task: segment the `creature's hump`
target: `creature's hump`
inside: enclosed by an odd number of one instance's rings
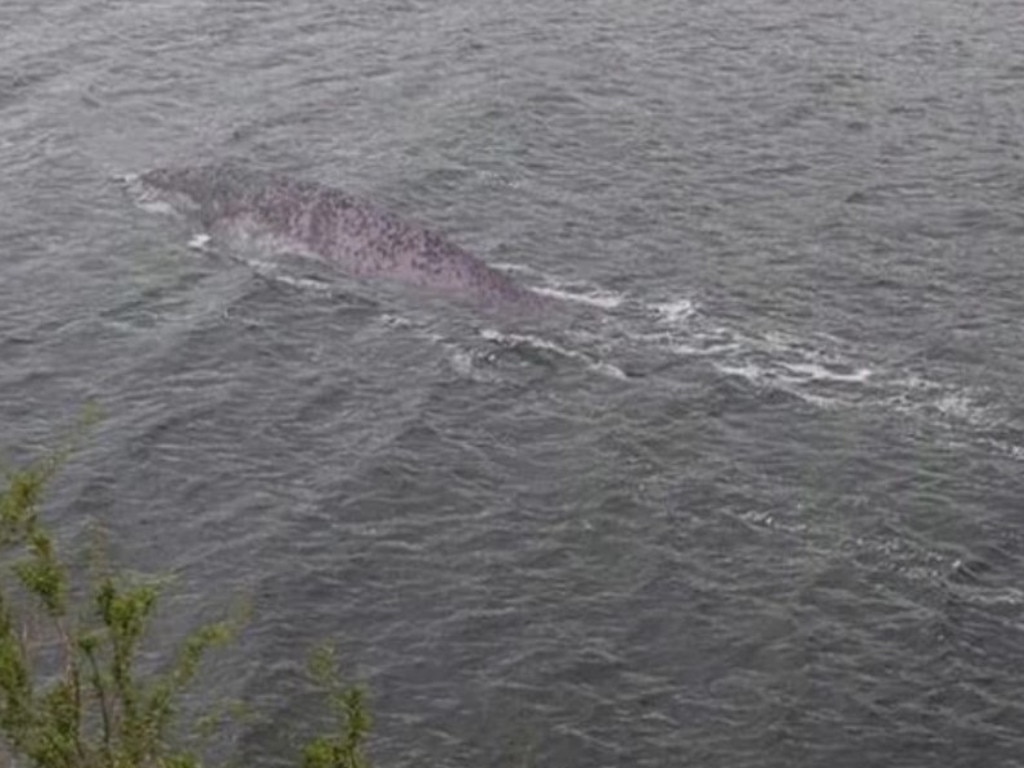
[[[539,296],[438,233],[416,222],[408,221],[387,210],[321,183],[256,170],[232,161],[166,172],[189,191],[200,207],[200,216],[207,225],[242,222],[288,242],[301,244],[302,249],[355,274],[364,276],[381,275],[430,287],[475,295],[485,301],[534,308],[545,303]]]
[[[255,170],[233,163],[226,163],[207,167],[204,172],[209,184],[222,196],[232,198],[236,203],[247,204],[260,209],[296,212],[300,210],[326,206],[341,210],[353,207],[362,207],[356,200],[340,190],[312,181]]]

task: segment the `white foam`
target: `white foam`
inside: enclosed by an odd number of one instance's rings
[[[659,315],[663,322],[676,323],[691,318],[696,312],[696,306],[693,301],[686,299],[679,299],[674,301],[662,303],[656,303],[649,305],[654,312]]]
[[[1024,461],[1024,446],[1019,445],[1006,441],[988,438],[982,441],[987,445],[998,452],[1003,454],[1016,461]]]
[[[975,588],[966,588],[959,586],[956,590],[960,598],[975,604],[985,606],[1018,606],[1024,603],[1024,592],[1014,587],[992,587],[983,589]],[[959,563],[954,563],[955,569]]]
[[[188,242],[188,247],[195,250],[205,251],[210,243],[211,239],[210,235],[203,233],[199,233],[194,235]]]
[[[526,184],[525,179],[519,178],[513,178],[506,174],[488,170],[478,170],[477,175],[481,182],[486,184],[503,186],[514,189],[520,188]]]
[[[759,366],[749,363],[731,365],[717,362],[714,366],[716,370],[725,375],[739,377],[759,386],[763,385],[765,381],[765,371]]]
[[[411,319],[390,313],[386,312],[379,315],[379,321],[386,326],[396,328],[415,328],[418,326]],[[429,334],[430,340],[436,343],[444,340],[439,334]]]
[[[849,383],[863,383],[871,377],[872,371],[867,368],[860,368],[847,372],[839,372],[818,363],[810,362],[789,363],[783,362],[782,366],[794,373],[799,374],[811,380],[820,381],[831,381]]]
[[[703,357],[718,356],[741,351],[741,345],[735,341],[725,341],[727,342],[710,343],[700,346],[684,343],[679,343],[672,345],[671,349],[678,354],[682,356],[690,356]]]
[[[266,262],[255,260],[245,260],[244,263],[257,275],[271,281],[303,290],[314,291],[325,294],[332,294],[335,288],[331,284],[315,278],[297,277],[283,273],[274,265]]]
[[[161,215],[169,215],[173,216],[178,215],[178,211],[169,203],[165,201],[153,200],[142,200],[140,199],[137,204],[139,208],[149,213]]]
[[[321,280],[314,278],[291,277],[286,275],[277,274],[274,279],[285,284],[290,285],[303,290],[309,290],[318,292],[328,294],[333,292],[333,286]]]
[[[948,416],[984,426],[986,419],[980,418],[984,411],[973,403],[971,399],[965,392],[951,392],[937,398],[933,404],[938,411]]]
[[[887,402],[892,408],[905,412],[936,412],[949,419],[965,423],[973,427],[984,429],[995,429],[1005,424],[1005,413],[998,408],[988,407],[980,403],[973,393],[973,389],[959,389],[923,378],[915,374],[891,381],[893,386],[901,390],[900,394],[889,398]]]
[[[714,363],[714,368],[724,375],[742,378],[758,388],[769,388],[786,393],[816,407],[826,410],[831,410],[850,404],[837,397],[829,397],[816,392],[810,391],[803,385],[807,381],[779,375],[777,371],[766,369],[752,362],[747,362],[736,365],[721,363]]]
[[[604,361],[597,361],[588,364],[588,367],[596,372],[613,379],[623,381],[628,379],[627,374],[620,368]]]
[[[471,377],[474,372],[473,358],[472,354],[464,350],[453,347],[450,350],[449,359],[453,369],[461,376]]]
[[[522,344],[537,349],[549,351],[561,356],[582,362],[587,368],[603,375],[620,380],[626,380],[628,377],[624,371],[616,366],[603,360],[595,359],[588,355],[578,351],[567,348],[549,340],[529,334],[506,333],[493,329],[480,329],[479,334],[486,340],[510,346]]]
[[[562,300],[597,307],[603,309],[614,309],[620,306],[625,300],[624,296],[610,292],[600,291],[594,291],[586,293],[578,293],[559,288],[547,287],[532,287],[529,289],[538,294],[548,296]]]

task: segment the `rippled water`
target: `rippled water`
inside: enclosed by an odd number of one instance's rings
[[[893,0],[788,2],[278,2],[6,0],[0,8],[0,440],[15,460],[52,443],[91,399],[107,414],[53,493],[52,506],[70,540],[95,516],[110,526],[119,562],[178,575],[160,629],[160,646],[248,595],[255,616],[238,649],[210,668],[199,697],[243,696],[268,717],[218,749],[251,765],[284,765],[322,712],[300,674],[307,652],[324,638],[338,642],[348,671],[369,684],[376,720],[373,754],[378,764],[607,766],[1020,765],[1024,751],[1022,459],[1024,160],[1024,18],[1016,1]],[[550,296],[564,309],[547,318],[503,318],[445,298],[278,261],[190,249],[188,225],[135,208],[111,178],[156,166],[228,159],[341,187],[433,227]]]

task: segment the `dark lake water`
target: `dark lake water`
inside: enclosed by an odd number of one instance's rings
[[[1024,33],[1017,0],[853,0],[677,2],[487,0],[355,2],[4,0],[0,12],[0,444],[11,462],[39,455],[94,401],[105,414],[52,491],[50,509],[69,544],[100,519],[110,532],[114,559],[136,569],[173,574],[153,646],[158,652],[244,598],[254,615],[238,646],[211,663],[191,704],[240,696],[264,716],[214,748],[251,766],[284,766],[324,714],[301,671],[318,642],[336,642],[347,674],[368,684],[376,720],[372,754],[378,766],[1024,766]],[[307,269],[302,263],[193,250],[187,224],[138,209],[112,178],[156,166],[228,160],[337,186],[430,226],[542,292],[565,310],[543,318],[505,317],[447,297]]]

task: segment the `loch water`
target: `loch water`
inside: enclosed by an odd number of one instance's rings
[[[325,640],[337,645],[346,675],[366,683],[375,720],[371,752],[377,766],[780,766],[1024,766],[1024,15],[1018,0],[663,0],[381,1],[3,0],[0,15],[0,442],[8,464],[34,457],[61,438],[91,401],[103,412],[52,489],[47,508],[68,547],[80,545],[100,521],[116,563],[171,575],[147,659],[157,664],[188,631],[246,601],[253,614],[237,645],[210,663],[186,707],[240,697],[259,715],[213,743],[214,753],[251,766],[293,766],[296,746],[325,723],[323,707],[302,672],[309,652]],[[558,311],[525,318],[379,281],[360,281],[287,257],[190,247],[190,224],[136,207],[114,179],[158,166],[227,160],[339,187],[430,226],[551,298]]]

